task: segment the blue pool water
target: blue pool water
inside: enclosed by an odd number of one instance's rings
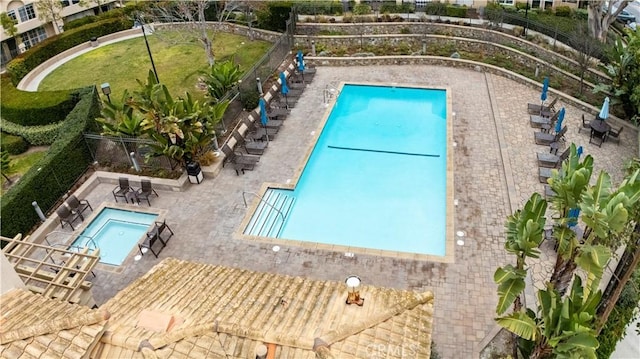
[[[74,242],[72,246],[79,247],[85,247],[93,248],[93,244],[90,241],[89,236],[100,249],[100,253],[101,257],[100,262],[112,265],[120,265],[145,233],[149,230],[149,226],[155,221],[158,215],[154,214],[108,208],[104,208],[92,221]]]
[[[280,238],[422,254],[445,256],[446,208],[446,169],[447,157],[446,90],[354,85],[345,84],[294,190],[275,190],[296,198],[279,235]]]

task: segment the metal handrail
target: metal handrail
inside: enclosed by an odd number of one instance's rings
[[[52,231],[47,234],[44,239],[47,244],[48,245],[52,247],[61,246],[66,246],[68,248],[80,248],[80,247],[71,245],[65,245],[67,244],[61,243],[53,243],[55,244],[50,243],[48,239],[49,235],[56,233],[60,233],[68,235],[70,238],[72,233],[71,233],[60,231]],[[89,242],[93,245],[93,249],[99,249],[99,247],[94,240],[92,236],[82,235],[84,234],[80,234],[75,237],[77,238],[84,237],[89,238]]]
[[[250,194],[254,196],[264,203],[270,207],[274,210],[281,216],[283,223],[285,222],[285,218],[281,211],[276,208],[272,205],[264,200],[264,199],[254,192],[247,191],[243,191],[242,195],[243,197],[245,208],[249,207],[248,206],[245,194]]]

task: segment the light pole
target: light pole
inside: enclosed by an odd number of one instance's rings
[[[141,27],[144,39],[148,53],[152,67],[155,77],[157,82],[160,83],[158,75],[152,55],[148,41],[147,36],[146,38],[145,24],[142,20],[142,16],[138,15],[137,17],[136,15],[136,21],[139,25]]]
[[[110,97],[111,91],[111,89],[109,83],[104,83],[100,85],[103,93],[107,98],[109,103],[111,103]]]

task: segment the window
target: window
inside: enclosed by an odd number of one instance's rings
[[[33,19],[36,17],[33,5],[33,3],[31,3],[19,8],[18,9],[18,13],[20,17],[20,22],[25,22],[29,20]]]
[[[515,0],[498,0],[498,3],[504,5],[514,5]]]
[[[7,13],[8,16],[12,19],[17,22],[17,18],[16,15],[15,10],[9,10]]]
[[[62,7],[65,7],[70,6],[76,4],[77,4],[81,1],[79,0],[61,0]]]
[[[21,37],[26,50],[47,38],[46,32],[42,26],[38,28],[34,29],[21,34]]]

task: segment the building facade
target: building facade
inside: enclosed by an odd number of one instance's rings
[[[55,22],[52,18],[44,19],[48,16],[39,16],[37,4],[38,0],[0,0],[0,13],[6,13],[16,24],[17,34],[11,37],[3,28],[0,32],[0,46],[2,65],[7,62],[18,54],[23,52],[49,37],[56,35],[63,31],[63,26],[66,22],[83,17],[97,14],[101,11],[105,11],[119,4],[116,0],[87,0],[81,5],[79,0],[59,0],[62,8],[53,8],[57,13]]]

